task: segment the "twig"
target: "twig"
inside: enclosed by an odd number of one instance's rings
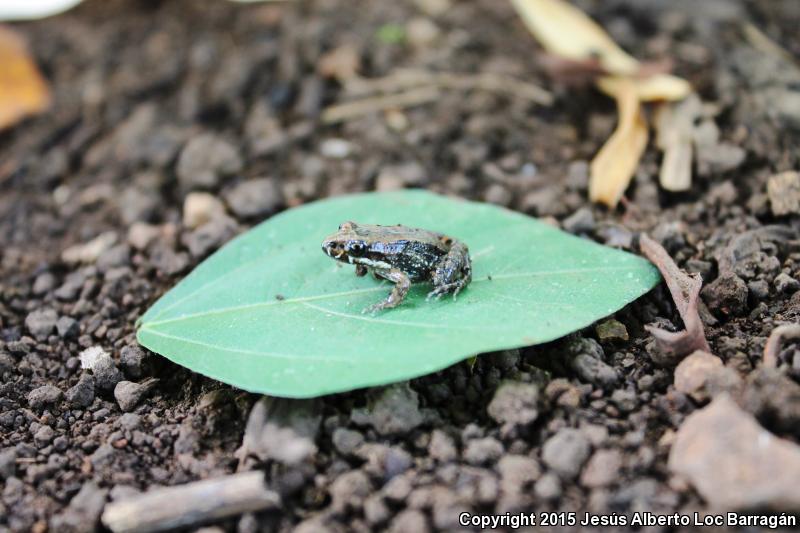
[[[754,48],[768,55],[776,56],[793,64],[797,64],[794,56],[769,37],[754,25],[748,22],[743,25],[743,32],[745,37]]]
[[[394,108],[397,109],[410,107],[433,101],[439,98],[440,92],[436,87],[422,87],[391,95],[371,97],[356,101],[332,105],[323,110],[321,117],[322,122],[326,124],[333,124],[368,114]]]
[[[704,333],[703,325],[697,307],[700,290],[702,286],[702,278],[698,275],[691,277],[680,269],[662,246],[645,234],[641,234],[640,247],[643,254],[658,268],[665,280],[686,329],[679,332],[672,332],[653,326],[644,326],[653,335],[659,347],[666,355],[680,357],[688,354],[696,350],[711,351]]]
[[[763,355],[763,363],[766,368],[776,368],[778,363],[778,358],[783,344],[786,340],[795,339],[800,339],[800,324],[786,324],[774,328],[769,337],[765,345]]]
[[[401,90],[431,86],[447,90],[480,90],[504,94],[531,101],[540,105],[549,106],[553,104],[553,96],[543,88],[510,76],[490,72],[475,74],[465,74],[450,72],[437,72],[409,69],[399,69],[393,73],[382,78],[372,79],[355,78],[346,83],[345,92],[349,95],[355,97],[363,97],[379,93],[395,93]]]
[[[102,523],[115,533],[145,533],[192,526],[199,523],[247,512],[253,512],[281,505],[278,494],[266,488],[263,472],[254,471],[214,479],[199,481],[179,486],[158,489],[139,495],[108,504],[102,516]]]

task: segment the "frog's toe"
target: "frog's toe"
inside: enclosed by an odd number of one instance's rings
[[[386,309],[395,307],[389,303],[385,301],[380,302],[376,303],[365,308],[362,312],[362,314],[371,314],[373,315],[377,313]]]
[[[442,297],[441,296],[447,292],[446,288],[440,287],[429,292],[426,298],[426,301],[430,301],[430,299],[435,297],[437,301],[438,300]]]

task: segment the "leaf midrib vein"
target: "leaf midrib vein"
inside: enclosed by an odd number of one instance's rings
[[[190,320],[201,317],[246,310],[279,305],[303,304],[305,302],[337,298],[386,290],[385,287],[378,286],[365,289],[359,289],[341,292],[286,299],[253,303],[210,310],[162,320],[151,321],[143,324],[141,328],[148,328],[153,331],[153,327],[165,324]],[[597,272],[608,272],[620,270],[627,270],[629,265],[617,267],[593,268],[531,272],[510,274],[492,275],[491,282],[526,277],[532,277],[560,275],[570,275]],[[473,279],[472,284],[488,282],[488,278]]]

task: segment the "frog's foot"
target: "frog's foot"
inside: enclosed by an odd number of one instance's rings
[[[453,293],[453,299],[456,300],[457,295],[464,287],[467,284],[463,280],[456,282],[439,286],[435,288],[435,289],[428,293],[426,300],[427,301],[434,297],[438,300],[444,295],[451,292]]]
[[[374,315],[383,310],[395,307],[395,305],[389,305],[386,301],[382,301],[375,304],[371,305],[367,307],[362,310],[362,314],[367,314]]]
[[[362,313],[369,313],[373,314],[382,310],[397,307],[403,301],[409,290],[410,286],[410,279],[406,274],[396,269],[392,269],[387,271],[380,271],[379,273],[382,278],[395,282],[395,286],[386,300],[372,305],[365,309]]]

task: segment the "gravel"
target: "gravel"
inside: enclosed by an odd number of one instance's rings
[[[538,416],[539,388],[535,385],[526,383],[508,382],[499,386],[487,408],[488,414],[496,421],[501,424],[516,425],[526,425],[535,421]]]
[[[371,403],[367,409],[357,409],[352,411],[352,418],[355,423],[362,425],[371,425],[380,435],[405,434],[422,424],[423,416],[419,409],[419,395],[406,384],[399,384],[383,389]]]
[[[217,187],[222,177],[229,176],[238,172],[243,168],[244,163],[236,147],[225,139],[217,135],[209,133],[204,133],[193,138],[182,148],[177,164],[176,172],[180,183],[184,190],[204,189]]]
[[[243,182],[234,187],[225,194],[225,199],[234,214],[240,219],[259,218],[275,212],[283,202],[281,191],[274,179],[266,178],[259,178]]]
[[[30,312],[25,319],[25,325],[28,331],[36,338],[40,340],[45,340],[54,330],[58,321],[58,314],[52,309],[40,309]]]
[[[800,504],[800,487],[796,482],[795,473],[800,471],[800,446],[785,440],[776,438],[761,427],[754,418],[740,409],[730,397],[723,394],[706,407],[689,416],[678,432],[669,457],[669,466],[672,471],[686,477],[711,506],[737,511],[760,508],[778,511],[796,509]]]
[[[52,385],[44,385],[31,391],[27,397],[28,403],[32,409],[39,409],[46,405],[51,405],[60,401],[63,397],[63,392],[58,388]]]
[[[573,478],[578,475],[591,450],[591,442],[579,429],[563,428],[545,442],[542,448],[542,459],[545,465],[565,479]]]
[[[119,405],[120,409],[124,411],[131,411],[136,407],[149,392],[157,380],[149,380],[144,382],[138,383],[127,381],[119,381],[114,388],[114,397]]]
[[[94,376],[88,373],[83,373],[78,382],[67,391],[66,396],[67,401],[72,405],[76,407],[88,407],[93,403],[95,396],[95,380]]]

